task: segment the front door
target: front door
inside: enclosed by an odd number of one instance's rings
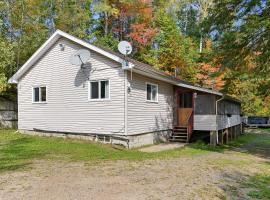
[[[188,122],[192,114],[193,110],[193,93],[191,92],[184,92],[186,93],[180,93],[179,96],[178,118],[178,125],[181,126],[188,126]]]

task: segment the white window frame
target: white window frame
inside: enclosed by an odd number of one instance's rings
[[[159,99],[159,89],[158,84],[155,84],[150,82],[146,82],[145,87],[146,85],[146,102],[158,103]],[[156,86],[157,89],[156,100],[151,100],[153,99],[149,100],[147,98],[147,85],[151,85]],[[152,97],[152,90],[151,92],[151,99]]]
[[[92,80],[88,81],[88,101],[106,101],[110,100],[111,81],[108,79],[101,79],[97,80]],[[109,90],[108,93],[108,98],[101,98],[101,82],[104,81],[108,81],[109,86],[108,89]],[[92,99],[91,96],[91,83],[93,82],[98,82],[98,87],[99,97],[95,99]]]
[[[48,87],[45,85],[41,85],[37,86],[32,86],[32,103],[35,104],[46,104],[48,101]],[[41,88],[44,87],[46,88],[46,101],[41,101]],[[39,101],[35,102],[37,101],[34,101],[34,90],[35,88],[39,88]]]

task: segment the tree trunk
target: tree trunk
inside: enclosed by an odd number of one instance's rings
[[[201,32],[200,41],[199,48],[199,52],[202,53],[203,47],[203,37]]]
[[[104,33],[106,37],[108,34],[108,14],[109,13],[105,12],[105,22]]]
[[[17,59],[16,68],[16,72],[19,68],[20,62],[20,47],[22,35],[20,35],[20,36],[17,46],[18,44],[17,49]],[[22,6],[21,4],[22,8],[21,20],[21,24],[20,31],[21,29],[21,34],[23,34],[23,30],[24,18],[24,1],[21,2]]]
[[[184,32],[186,36],[187,34],[187,29],[188,17],[187,11],[188,12],[186,9],[185,21]]]
[[[54,33],[55,31],[55,25],[53,15],[53,5],[52,0],[51,0],[50,5],[50,16],[52,25],[52,29],[51,32]]]

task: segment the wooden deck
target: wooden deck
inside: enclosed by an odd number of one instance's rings
[[[246,124],[244,125],[250,128],[256,128],[260,127],[265,128],[270,128],[270,124]]]

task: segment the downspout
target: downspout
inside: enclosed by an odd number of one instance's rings
[[[127,77],[127,70],[125,70],[124,73],[124,80],[125,78],[124,83],[124,132],[127,137],[128,133],[127,124],[128,117],[127,112],[128,112],[127,101],[127,86],[128,82]]]
[[[216,101],[216,126],[217,140],[217,145],[219,143],[218,134],[218,117],[217,119],[218,113],[218,102],[219,102],[225,99],[225,98],[226,97],[222,96],[223,97],[217,100]]]

